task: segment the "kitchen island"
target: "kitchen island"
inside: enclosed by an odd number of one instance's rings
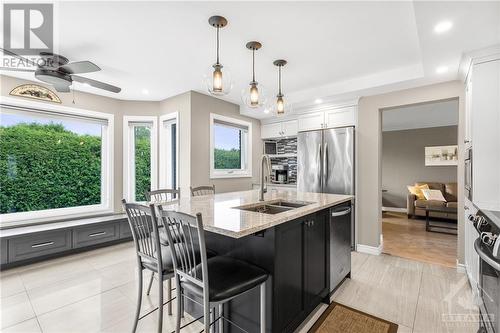
[[[272,191],[266,194],[263,202],[258,202],[259,190],[254,190],[186,198],[182,198],[176,203],[162,205],[167,210],[173,210],[191,214],[201,213],[206,234],[206,246],[220,255],[225,255],[241,259],[261,267],[269,272],[271,278],[267,281],[266,322],[267,332],[293,332],[321,301],[328,298],[330,289],[329,281],[330,267],[329,234],[330,208],[340,205],[349,205],[353,197],[349,195],[341,195],[287,191]],[[259,289],[257,288],[227,303],[223,314],[248,332],[259,332]],[[186,301],[185,309],[194,316],[201,315],[201,308],[193,303]],[[237,332],[239,329],[225,323],[225,332]]]

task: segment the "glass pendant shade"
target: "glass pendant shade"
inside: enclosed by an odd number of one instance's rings
[[[265,87],[261,85],[256,82],[251,82],[249,86],[241,91],[242,101],[247,107],[252,108],[258,108],[263,106],[267,103],[266,92]]]
[[[281,76],[281,71],[282,67],[286,65],[288,61],[280,59],[273,62],[274,65],[278,67],[278,93],[276,96],[276,100],[270,105],[269,109],[273,111],[277,116],[282,116],[286,113],[291,113],[291,105],[287,103],[282,92],[281,81],[282,77]]]

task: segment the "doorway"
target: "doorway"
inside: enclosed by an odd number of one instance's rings
[[[458,203],[458,137],[459,103],[458,99],[449,99],[382,109],[382,148],[381,157],[382,179],[382,219],[383,253],[455,268],[457,255]]]

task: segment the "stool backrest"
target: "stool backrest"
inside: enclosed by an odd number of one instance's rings
[[[154,206],[147,206],[134,203],[128,203],[123,198],[122,203],[127,215],[136,249],[137,254],[141,261],[148,261],[156,264],[159,269],[162,269],[161,265],[162,265],[161,251],[156,251],[160,248],[160,244],[157,221],[155,215]]]
[[[215,185],[211,185],[213,186],[204,186],[194,187],[190,187],[192,197],[196,196],[200,196],[205,195],[215,194]]]
[[[177,200],[180,198],[180,189],[158,189],[160,190],[146,191],[146,193],[145,193],[147,201],[154,202],[167,202]]]
[[[204,292],[208,292],[208,283],[207,258],[205,240],[202,218],[201,213],[194,216],[179,212],[169,211],[163,210],[161,206],[158,206],[158,215],[161,219],[170,244],[174,244],[171,249],[174,270],[180,276],[203,288]],[[196,266],[201,263],[201,275],[197,272]]]

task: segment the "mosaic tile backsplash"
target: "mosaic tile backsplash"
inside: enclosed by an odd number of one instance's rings
[[[297,157],[282,157],[278,158],[271,158],[272,165],[284,165],[288,166],[289,176],[288,174],[289,179],[289,183],[296,183],[297,179]],[[277,144],[277,150],[278,154],[297,154],[297,138],[291,138],[287,139],[282,139],[276,140]],[[274,182],[274,174],[272,174],[271,178]]]

